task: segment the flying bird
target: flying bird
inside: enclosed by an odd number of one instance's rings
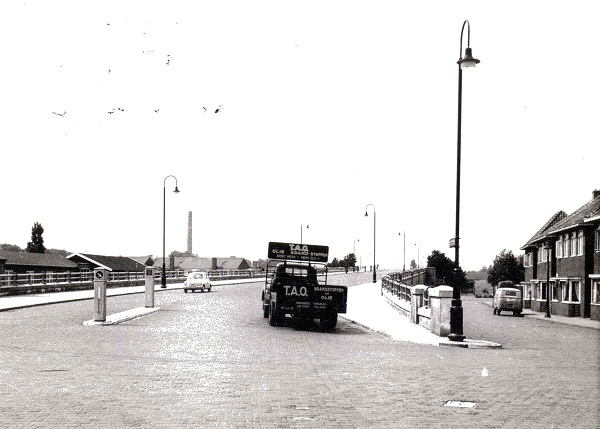
[[[52,112],[53,114],[63,117],[66,115],[66,111],[65,110],[62,114],[60,113]]]
[[[217,113],[221,111],[222,109],[222,105],[218,105],[220,106],[215,110],[215,113]]]

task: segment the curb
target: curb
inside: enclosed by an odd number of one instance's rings
[[[145,307],[139,307],[133,309],[127,310],[123,312],[117,313],[107,316],[105,321],[98,321],[92,320],[84,321],[83,324],[85,326],[97,326],[114,325],[135,319],[160,311],[160,307],[147,308]]]

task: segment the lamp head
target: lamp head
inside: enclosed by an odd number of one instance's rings
[[[472,50],[469,46],[465,50],[465,54],[464,58],[459,59],[458,63],[462,70],[462,68],[475,67],[480,61],[472,56]]]
[[[176,185],[174,192],[174,193],[178,193],[181,191],[179,191],[177,186]]]
[[[365,217],[368,217],[368,213],[366,210],[365,215]]]

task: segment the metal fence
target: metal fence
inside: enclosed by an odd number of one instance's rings
[[[93,287],[93,271],[86,272],[52,272],[30,273],[10,273],[0,274],[0,287],[56,286],[63,286],[76,285]],[[108,272],[108,285],[121,286],[135,285],[142,284],[145,280],[145,272]],[[238,279],[251,278],[255,276],[255,270],[212,270],[208,272],[210,280]],[[175,281],[184,281],[188,272],[181,270],[172,270],[166,272],[167,281],[171,283]],[[155,270],[155,282],[160,282],[161,278],[161,271]]]

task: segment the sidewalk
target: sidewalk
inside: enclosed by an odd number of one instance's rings
[[[0,297],[0,312],[5,311],[58,303],[65,302],[94,299],[94,289],[59,292],[53,292],[38,294],[30,294],[7,296]],[[120,323],[140,317],[160,310],[160,306],[151,308],[139,307],[119,313],[111,314],[106,314],[106,321],[102,322],[98,322],[91,320],[85,321],[84,325],[88,326],[95,325],[111,325]],[[110,288],[107,289],[107,297],[124,295],[145,293],[145,285],[137,286]],[[220,286],[230,284],[254,282],[263,282],[265,278],[258,278],[256,279],[224,280],[211,282],[213,286]],[[170,290],[183,289],[183,283],[177,283],[167,284],[167,288],[161,288],[159,283],[155,285],[155,293]]]
[[[377,282],[364,284],[349,288],[348,299],[348,312],[341,316],[347,319],[379,332],[389,335],[392,339],[417,343],[441,346],[451,346],[465,348],[502,348],[501,344],[488,341],[467,338],[461,342],[451,341],[444,337],[437,336],[424,327],[413,323],[390,305],[385,297],[381,295],[381,283]]]
[[[545,321],[570,325],[591,328],[600,330],[600,321],[592,320],[588,318],[574,317],[569,317],[557,315],[552,314],[550,318],[546,318],[545,313],[537,312],[532,311],[528,309],[524,309],[522,313],[522,317],[545,320]],[[488,306],[492,307],[492,298],[480,298],[483,303]]]

